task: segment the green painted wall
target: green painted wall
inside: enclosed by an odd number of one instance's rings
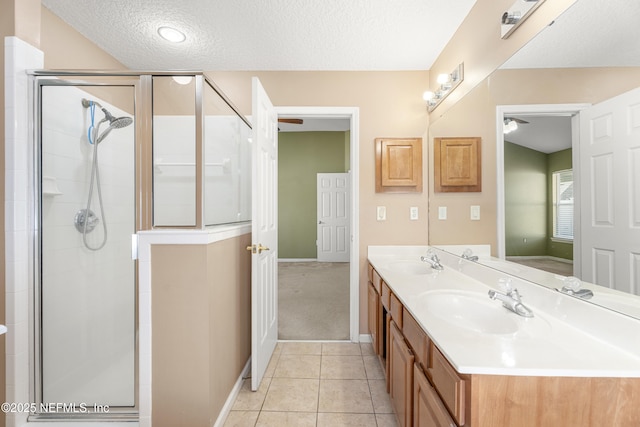
[[[548,200],[547,202],[549,207],[548,212],[548,228],[547,232],[549,237],[553,236],[553,222],[552,179],[552,173],[558,171],[572,168],[572,149],[568,149],[552,153],[547,156],[547,178]],[[547,242],[547,254],[551,256],[567,259],[573,259],[573,243],[555,242],[549,238]]]
[[[279,258],[316,258],[316,173],[347,172],[349,163],[347,155],[349,151],[349,132],[281,132],[278,136],[278,149],[279,175],[278,182],[279,200],[278,204],[279,214]]]
[[[507,256],[523,256],[546,255],[547,245],[547,155],[543,153],[514,144],[505,142],[504,156],[505,166],[505,211],[506,215],[505,228],[505,244]]]

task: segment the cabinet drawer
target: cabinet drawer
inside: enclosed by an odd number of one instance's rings
[[[462,379],[438,349],[433,345],[431,345],[431,357],[430,359],[428,373],[431,378],[432,382],[452,416],[459,425],[464,425],[465,421],[465,380]]]
[[[392,318],[396,323],[400,329],[403,329],[403,307],[401,302],[397,298],[394,294],[391,294],[390,299],[390,313]]]
[[[414,410],[413,427],[457,427],[443,403],[433,387],[429,383],[424,373],[417,364],[414,367]]]
[[[403,321],[404,322],[403,329],[403,333],[410,346],[412,347],[417,363],[421,364],[425,369],[429,366],[428,359],[429,339],[426,334],[411,315],[404,308]]]
[[[381,302],[387,311],[390,311],[390,301],[391,293],[390,289],[386,283],[386,282],[382,281],[381,290]]]
[[[378,294],[381,294],[381,284],[382,280],[380,276],[377,271],[373,268],[372,275],[372,282]]]

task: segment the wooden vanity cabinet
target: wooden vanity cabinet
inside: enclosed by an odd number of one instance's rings
[[[424,372],[417,363],[414,366],[414,375],[413,379],[414,385],[413,399],[414,397],[413,420],[413,427],[458,427],[452,418],[434,388],[429,382]]]
[[[398,421],[400,427],[411,427],[413,422],[413,373],[414,357],[412,352],[405,341],[404,336],[394,321],[390,321],[389,366],[390,376],[389,385],[389,392],[392,404],[396,414]]]
[[[381,344],[380,339],[382,335],[380,313],[380,296],[372,283],[370,281],[368,288],[368,327],[371,338],[372,344],[375,354],[380,355],[380,348]]]

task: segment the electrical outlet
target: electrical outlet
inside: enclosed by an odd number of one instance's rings
[[[384,206],[377,206],[377,220],[380,221],[385,221],[386,219],[386,207]]]
[[[410,220],[418,220],[419,216],[419,212],[418,207],[410,207]]]
[[[442,206],[438,207],[438,219],[441,220],[446,220],[447,218],[447,207],[445,206]]]

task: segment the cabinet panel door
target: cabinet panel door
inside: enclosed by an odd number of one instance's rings
[[[399,422],[400,427],[411,427],[413,420],[413,372],[414,356],[404,340],[404,338],[394,321],[391,321],[390,346],[390,397]]]
[[[368,328],[371,335],[373,349],[378,356],[380,352],[379,348],[380,344],[379,325],[380,324],[379,317],[379,312],[380,298],[378,293],[372,283],[369,283],[368,292]]]
[[[414,427],[457,427],[435,390],[429,383],[424,373],[416,364],[414,368]]]

